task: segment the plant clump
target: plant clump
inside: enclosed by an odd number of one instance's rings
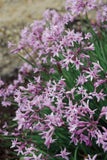
[[[18,77],[12,84],[6,85],[0,79],[0,96],[2,100],[2,105],[5,107],[17,106],[16,114],[9,126],[7,121],[0,130],[2,138],[6,136],[10,138],[12,143],[11,148],[14,148],[14,151],[25,160],[63,160],[61,159],[70,160],[90,160],[101,159],[106,160],[107,156],[107,109],[106,103],[107,89],[107,75],[106,70],[107,50],[106,46],[107,38],[106,33],[107,19],[106,15],[107,11],[107,6],[101,2],[97,3],[96,0],[66,0],[65,13],[63,16],[58,13],[54,10],[46,10],[43,16],[43,20],[36,20],[29,27],[25,27],[21,32],[21,39],[17,45],[10,42],[8,44],[9,48],[12,48],[11,53],[16,54],[26,62],[24,64],[20,69],[18,73]],[[90,23],[88,16],[88,12],[92,10],[96,10],[96,23]],[[83,15],[84,15],[86,21],[80,20],[80,31],[73,28],[75,21]],[[86,26],[84,30],[81,29],[85,24]],[[18,53],[25,53],[23,56]]]

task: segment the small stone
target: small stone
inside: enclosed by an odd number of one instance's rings
[[[6,33],[9,37],[11,35],[11,31],[7,30]]]

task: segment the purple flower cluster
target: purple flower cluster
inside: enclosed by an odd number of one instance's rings
[[[65,6],[67,10],[71,11],[72,15],[78,14],[76,15],[78,15],[82,13],[85,14],[89,11],[93,9],[96,9],[97,7],[97,5],[96,0],[87,0],[89,1],[81,0],[74,0],[76,1],[72,0],[66,0],[66,6]]]
[[[57,129],[60,133],[62,137],[64,133],[60,132],[60,128],[68,134],[69,143],[74,145],[83,144],[87,146],[93,146],[93,140],[95,141],[96,145],[101,146],[106,153],[107,149],[107,130],[105,126],[101,125],[100,121],[107,121],[107,106],[102,105],[107,95],[103,89],[99,89],[107,82],[107,77],[103,68],[100,64],[99,61],[91,60],[91,55],[95,49],[94,45],[91,41],[92,36],[91,33],[87,33],[77,32],[73,29],[67,28],[65,26],[69,21],[71,22],[76,18],[73,18],[83,12],[83,14],[91,10],[98,8],[95,0],[90,0],[86,1],[82,0],[66,0],[66,6],[67,12],[62,16],[54,10],[46,10],[43,16],[43,20],[38,20],[31,24],[29,28],[25,27],[21,33],[21,39],[17,47],[13,44],[9,42],[9,47],[13,47],[11,53],[17,54],[20,52],[25,53],[24,59],[27,61],[19,70],[18,79],[13,81],[13,83],[4,87],[4,82],[0,79],[0,97],[2,97],[2,105],[6,107],[11,105],[13,100],[18,106],[16,111],[16,115],[12,122],[17,122],[17,126],[11,134],[14,138],[11,148],[16,148],[15,151],[19,154],[23,155],[25,160],[47,160],[51,159],[51,155],[41,149],[41,142],[48,150],[52,147],[50,146],[58,143]],[[58,146],[59,150],[54,153],[55,160],[58,156],[64,159],[69,160],[70,155],[72,155],[72,151],[69,151],[66,145],[60,152],[60,146]],[[99,15],[101,21],[105,21],[104,15],[105,17],[106,7],[102,5],[103,13],[100,11]],[[85,159],[94,160],[97,155],[92,158],[89,154]],[[6,135],[6,131],[4,131],[5,126],[0,131],[2,133]],[[8,98],[11,97],[12,101]]]
[[[99,0],[99,4],[97,0],[86,0],[88,1],[84,0],[74,0],[76,1],[72,0],[66,0],[66,2],[65,9],[70,12],[72,16],[68,16],[66,17],[71,17],[73,16],[74,17],[82,14],[84,15],[93,10],[96,10],[97,11],[95,16],[98,24],[100,25],[100,21],[101,22],[107,21],[107,15],[106,17],[107,13],[107,5],[104,5],[102,1],[103,0]],[[70,22],[70,18],[69,18],[69,19]],[[71,20],[72,19],[74,18],[71,18]]]

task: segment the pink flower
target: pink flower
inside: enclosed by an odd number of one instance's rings
[[[61,115],[56,113],[54,116],[53,112],[49,115],[44,116],[46,117],[46,121],[45,119],[46,124],[50,124],[49,125],[51,124],[55,126],[61,127],[64,123],[62,120]]]
[[[2,101],[2,105],[6,107],[9,106],[11,106],[11,102],[9,101]]]
[[[84,46],[84,50],[95,50],[94,44],[89,45],[91,46],[85,47]]]
[[[84,74],[79,76],[78,77],[76,86],[81,85],[83,85],[86,81],[87,83],[87,79]]]
[[[55,129],[54,128],[51,124],[50,126],[50,130],[48,131],[44,131],[41,133],[38,134],[43,136],[41,137],[44,138],[45,138],[45,142],[44,143],[47,147],[49,149],[51,143],[55,142],[56,139],[52,139],[53,134]]]
[[[85,33],[85,39],[90,39],[92,37],[91,33],[87,33],[86,35]]]
[[[103,69],[100,65],[98,60],[97,63],[93,62],[92,64],[93,64],[94,69],[101,69],[99,70],[103,71]]]
[[[71,94],[72,95],[72,99],[75,99],[74,94],[74,93],[76,89],[75,87],[70,90],[72,91],[67,91],[66,94]]]
[[[61,157],[67,160],[68,160],[70,159],[66,156],[72,153],[68,152],[66,152],[66,148],[63,149],[65,150],[61,150],[60,154],[56,154],[56,157]]]
[[[80,87],[78,87],[77,93],[80,94],[82,94],[82,96],[86,94],[86,90],[82,88],[84,87],[82,86]]]
[[[22,144],[21,146],[17,146],[17,149],[13,150],[19,153],[16,154],[19,155],[21,154],[24,155],[23,148],[24,150],[24,146]]]
[[[101,72],[95,68],[93,69],[91,70],[90,68],[89,71],[85,71],[88,75],[87,74],[86,78],[90,78],[92,82],[93,79],[97,79],[98,77],[98,72]]]
[[[73,63],[73,59],[72,59],[74,56],[71,51],[71,50],[68,49],[67,51],[68,52],[63,54],[64,58],[64,59],[60,61],[60,63],[62,67],[62,68],[66,68],[67,72],[69,69],[69,64],[72,63]]]
[[[18,122],[18,130],[20,130],[25,124],[24,112],[23,114],[20,110],[19,108],[16,112],[16,117],[12,120],[15,121],[17,120]]]
[[[73,62],[76,67],[76,70],[79,70],[79,67],[84,64],[81,62],[80,61],[76,56],[76,60],[73,61],[75,62]]]
[[[107,106],[103,106],[101,111],[100,116],[99,118],[101,118],[104,114],[107,121]]]
[[[68,12],[69,13],[65,13],[63,17],[63,23],[66,24],[69,22],[73,22],[75,18],[75,16],[73,16]]]
[[[33,145],[30,146],[32,147],[27,148],[26,146],[25,149],[26,151],[24,153],[25,155],[34,154],[33,151],[39,152],[38,151],[37,149],[33,147]]]
[[[43,154],[39,154],[37,157],[33,152],[33,156],[34,160],[40,160],[42,155]]]
[[[9,148],[14,148],[15,147],[19,144],[21,144],[21,142],[16,141],[19,139],[15,138],[17,139],[12,140],[12,146]]]
[[[0,78],[0,87],[4,85],[4,83]]]
[[[5,89],[1,88],[3,89],[0,89],[0,97],[1,97],[5,95]]]
[[[3,128],[8,128],[7,122],[6,121],[2,127]]]
[[[8,48],[10,48],[16,46],[16,44],[12,44],[12,43],[8,41]]]
[[[102,78],[101,80],[97,80],[94,84],[95,89],[96,88],[100,86],[102,84],[107,82],[107,79],[103,80]]]
[[[83,159],[86,160],[95,160],[97,156],[97,154],[95,154],[91,159],[91,157],[88,153],[88,158]]]
[[[29,33],[29,29],[26,27],[21,31],[21,38],[24,40],[26,40]]]
[[[104,127],[101,128],[105,131],[101,132],[100,130],[97,130],[95,133],[97,137],[96,144],[98,144],[98,146],[102,145],[102,147],[105,153],[107,150],[107,129]]]
[[[98,94],[96,91],[92,93],[91,93],[93,97],[94,95],[97,99],[97,103],[98,102],[100,101],[100,99],[104,100],[104,97],[107,96],[107,95],[103,93],[103,88]]]
[[[3,131],[3,133],[6,137],[9,133],[8,131]]]
[[[24,160],[31,160],[33,158],[31,157],[24,157]]]

